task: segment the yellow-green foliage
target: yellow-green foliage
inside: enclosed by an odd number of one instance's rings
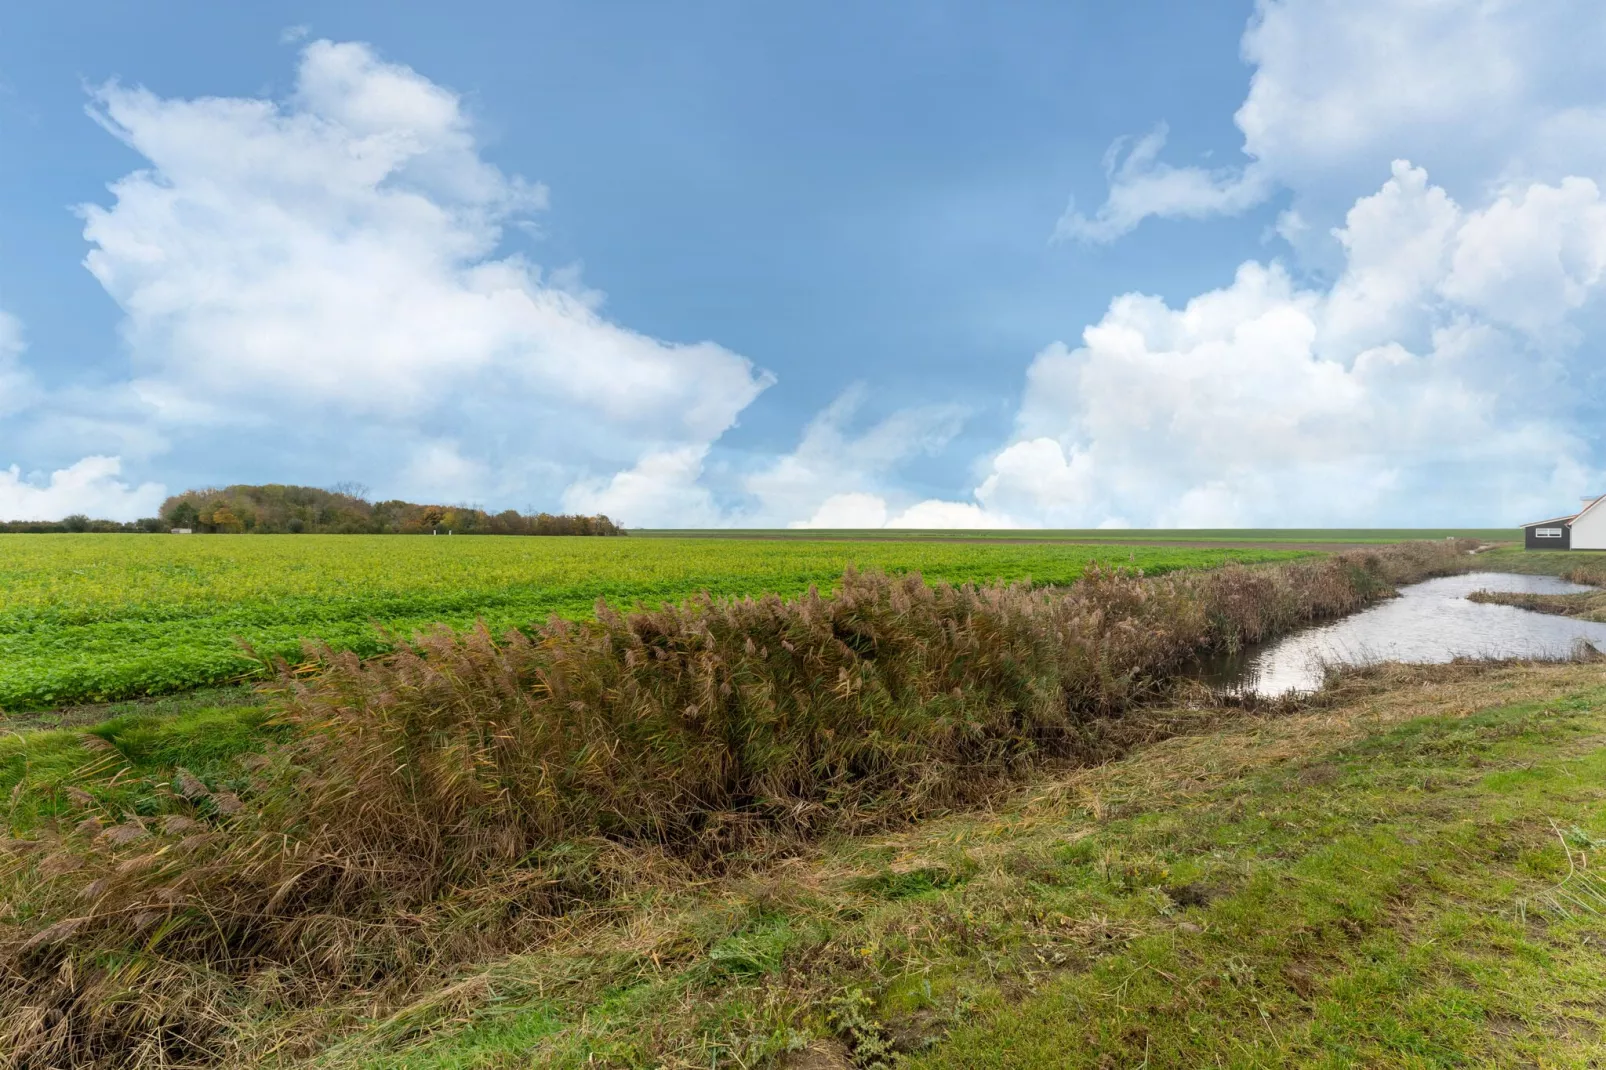
[[[227,1040],[228,1010],[267,985],[289,1006],[379,984],[506,943],[529,942],[553,917],[608,897],[656,863],[711,872],[820,832],[911,818],[973,797],[1043,754],[1095,760],[1109,756],[1108,719],[1157,696],[1200,650],[1248,641],[1358,608],[1400,582],[1465,566],[1464,548],[1440,543],[1256,569],[1237,567],[1148,579],[1099,570],[1065,590],[928,586],[918,578],[849,572],[834,595],[720,601],[704,597],[657,611],[548,624],[531,635],[439,632],[384,659],[335,656],[309,681],[286,680],[282,714],[297,738],[265,759],[247,791],[183,776],[150,814],[94,797],[73,797],[71,814],[9,847],[0,879],[14,914],[0,930],[0,1013],[21,1066],[199,1059]]]
[[[589,616],[599,598],[620,607],[676,601],[705,590],[717,595],[800,594],[813,583],[827,589],[850,564],[896,572],[919,571],[935,581],[1069,583],[1092,561],[1135,565],[1149,571],[1300,556],[1289,551],[1122,547],[766,541],[759,540],[330,536],[219,536],[0,535],[0,711],[166,693],[225,681],[261,669],[235,643],[243,638],[264,656],[296,657],[304,637],[370,655],[388,645],[375,623],[408,637],[439,622],[465,627],[482,618],[494,631],[543,624],[551,614],[572,618]]]

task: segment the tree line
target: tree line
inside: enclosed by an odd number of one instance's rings
[[[328,534],[448,534],[622,536],[626,532],[607,516],[525,514],[512,509],[493,514],[472,506],[419,504],[398,500],[370,502],[362,486],[348,483],[327,489],[290,485],[270,484],[194,489],[166,499],[158,517],[124,523],[72,515],[60,521],[0,521],[0,532],[160,532],[183,528],[197,533]]]
[[[0,533],[82,533],[87,532],[102,533],[115,532],[120,533],[137,532],[154,533],[168,530],[168,526],[159,516],[127,522],[91,518],[83,514],[73,514],[60,520],[50,521],[33,520],[27,521],[0,521]]]

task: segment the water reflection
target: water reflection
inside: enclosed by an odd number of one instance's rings
[[[1399,596],[1354,615],[1213,661],[1206,668],[1205,679],[1228,690],[1269,696],[1320,688],[1325,664],[1367,664],[1385,661],[1438,664],[1459,657],[1520,658],[1562,657],[1572,653],[1580,639],[1606,651],[1606,623],[1587,622],[1505,606],[1470,602],[1465,595],[1479,590],[1553,594],[1584,592],[1591,588],[1545,576],[1484,572],[1439,578],[1401,588]]]

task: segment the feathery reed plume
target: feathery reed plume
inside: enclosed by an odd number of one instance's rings
[[[1235,567],[1155,578],[1097,568],[1066,589],[929,585],[917,577],[848,571],[834,594],[693,601],[623,614],[599,602],[594,621],[553,620],[528,634],[438,630],[377,659],[313,650],[324,668],[307,679],[284,671],[277,699],[298,736],[265,757],[245,798],[211,790],[186,773],[159,816],[77,811],[73,822],[6,845],[0,870],[7,906],[0,918],[0,1066],[180,1065],[222,1058],[231,1042],[230,1011],[271,989],[278,1004],[304,1004],[538,936],[543,923],[578,906],[599,904],[653,872],[686,874],[739,864],[820,833],[906,820],[972,799],[1042,757],[1099,760],[1111,754],[1099,724],[1163,695],[1201,652],[1262,640],[1304,623],[1347,613],[1392,592],[1392,585],[1464,568],[1467,544],[1412,544],[1273,567]]]

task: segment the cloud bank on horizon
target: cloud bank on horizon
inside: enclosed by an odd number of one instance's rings
[[[132,374],[112,386],[46,391],[30,371],[23,323],[0,313],[0,465],[0,518],[150,515],[168,488],[124,472],[160,473],[163,452],[227,438],[270,455],[358,456],[387,494],[605,512],[633,526],[995,527],[1404,525],[1545,511],[1605,485],[1599,455],[1600,360],[1589,345],[1606,274],[1606,84],[1591,64],[1606,39],[1606,8],[1563,2],[1262,0],[1241,42],[1254,74],[1237,116],[1244,163],[1210,169],[1166,163],[1163,124],[1111,147],[1106,202],[1044,223],[1064,255],[1156,225],[1189,242],[1189,222],[1286,200],[1268,258],[1241,263],[1219,287],[1176,304],[1142,292],[1118,294],[1078,339],[1046,344],[1029,366],[1011,436],[975,461],[968,499],[922,498],[899,482],[904,465],[953,443],[967,420],[963,403],[905,408],[855,431],[865,389],[852,384],[800,431],[794,449],[738,470],[710,463],[711,451],[763,391],[787,384],[716,341],[664,342],[615,321],[575,269],[548,270],[500,250],[506,228],[539,226],[548,190],[490,164],[460,95],[363,44],[312,40],[302,47],[294,90],[283,98],[169,98],[112,83],[93,92],[91,115],[146,162],[110,185],[111,203],[82,205],[87,268],[119,308]],[[112,445],[50,475],[23,477],[21,445],[49,433]]]

